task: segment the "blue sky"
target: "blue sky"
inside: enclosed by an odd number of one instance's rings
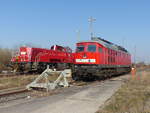
[[[134,54],[134,49],[136,45],[136,55],[138,61],[145,61],[150,62],[150,51],[149,53],[150,45],[150,0],[0,0],[0,47],[5,47],[12,48],[18,45],[23,44],[31,43],[40,47],[49,48],[51,45],[56,44],[68,46],[75,49],[75,43],[79,40],[86,40],[90,39],[88,17],[93,16],[96,20],[93,25],[94,27],[94,35],[102,37],[115,43],[123,46],[128,49],[131,54]],[[80,38],[77,38],[77,30],[80,30]]]

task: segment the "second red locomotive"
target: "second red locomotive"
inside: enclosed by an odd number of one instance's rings
[[[11,61],[15,70],[18,71],[35,71],[42,72],[45,68],[46,70],[46,68],[48,64],[50,68],[62,69],[69,68],[73,63],[73,55],[72,50],[68,47],[64,47],[56,45],[55,45],[50,48],[51,49],[38,48],[24,47],[20,47],[20,49],[17,55],[12,58]]]
[[[73,75],[74,80],[75,79],[99,77],[105,77],[111,76],[115,74],[120,74],[130,72],[131,64],[131,56],[127,50],[120,46],[114,44],[101,38],[94,38],[90,39],[92,40],[79,42],[75,45],[77,46],[75,56],[75,71]]]

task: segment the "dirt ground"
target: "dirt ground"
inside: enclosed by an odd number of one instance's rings
[[[109,99],[121,86],[123,82],[123,80],[119,77],[118,79],[116,78],[111,79],[113,80],[97,81],[87,85],[79,86],[72,86],[68,88],[64,88],[60,89],[60,92],[54,95],[44,97],[40,98],[29,98],[25,99],[15,102],[15,101],[1,106],[0,109],[1,113],[45,113],[92,113],[96,112],[99,108],[99,106],[103,105],[105,101]],[[124,76],[127,77],[129,76]]]

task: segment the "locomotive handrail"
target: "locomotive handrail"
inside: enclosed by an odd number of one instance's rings
[[[37,56],[35,58],[35,62],[38,63],[39,57],[44,54],[44,55],[49,53],[45,52],[39,52]]]

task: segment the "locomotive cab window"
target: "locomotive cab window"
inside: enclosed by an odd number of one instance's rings
[[[103,48],[99,47],[99,52],[102,53],[102,49]]]
[[[78,52],[83,52],[84,50],[84,46],[78,46],[76,50]]]
[[[91,52],[96,52],[96,45],[88,45],[88,51]]]

